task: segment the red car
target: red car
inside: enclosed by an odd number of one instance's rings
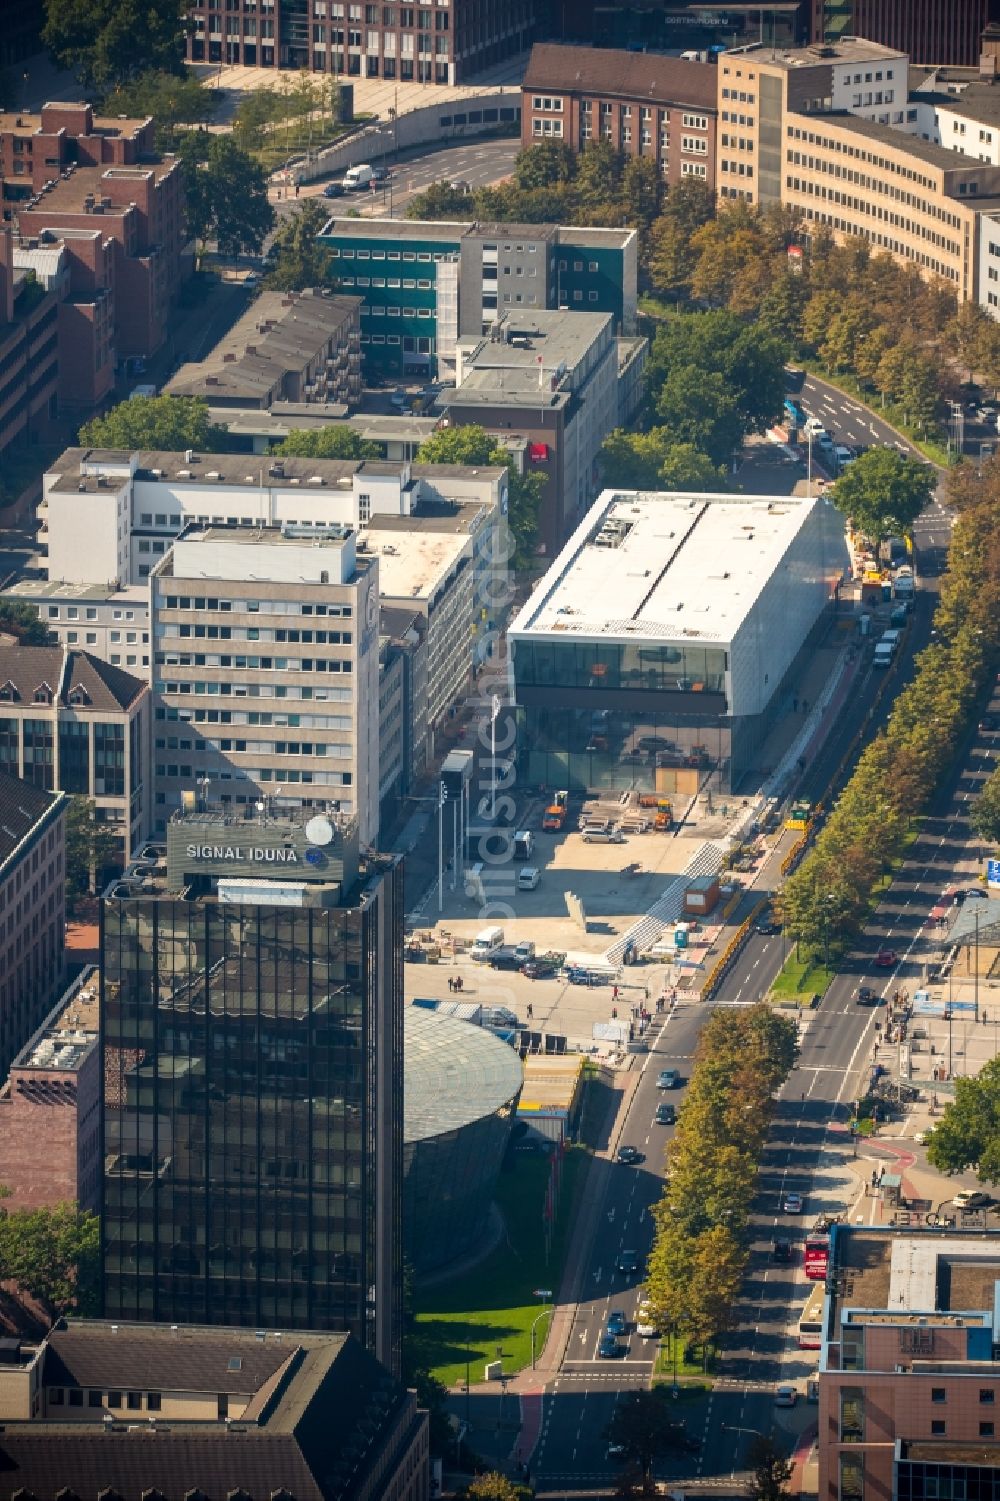
[[[894,949],[883,948],[878,951],[874,961],[876,966],[884,968],[893,968],[899,961],[899,957]]]

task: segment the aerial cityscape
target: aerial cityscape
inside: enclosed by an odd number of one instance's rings
[[[1000,397],[1000,0],[0,0],[0,1206],[0,1501],[613,1501],[1000,1501]]]

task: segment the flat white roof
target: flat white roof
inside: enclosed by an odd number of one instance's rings
[[[638,638],[725,643],[731,641],[816,504],[825,503],[815,498],[605,490],[511,625],[509,634],[629,641]]]
[[[360,528],[360,535],[366,539],[366,550],[359,549],[359,561],[374,553],[379,559],[379,592],[383,599],[395,601],[429,598],[456,567],[464,555],[471,555],[471,538],[467,531],[380,529],[377,516]]]

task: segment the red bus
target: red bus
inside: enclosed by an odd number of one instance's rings
[[[827,1232],[813,1232],[807,1235],[804,1248],[804,1268],[807,1279],[814,1281],[825,1281],[827,1274],[829,1262],[830,1239]]]

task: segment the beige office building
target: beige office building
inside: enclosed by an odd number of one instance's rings
[[[724,54],[719,60],[719,153],[717,179],[721,198],[741,198],[764,205],[778,201],[801,212],[805,234],[823,224],[839,239],[856,236],[902,263],[916,264],[924,276],[944,278],[962,302],[978,297],[978,222],[981,215],[1000,207],[1000,168],[916,136],[917,112],[909,97],[906,55],[870,42],[849,38],[834,44],[781,51],[755,46]]]
[[[187,793],[225,805],[251,805],[265,798],[281,809],[331,806],[358,819],[362,843],[374,843],[378,833],[379,677],[378,556],[359,556],[354,531],[345,526],[303,528],[289,524],[248,529],[194,525],[187,527],[151,576],[151,631],[153,640],[155,824],[161,830]]]

